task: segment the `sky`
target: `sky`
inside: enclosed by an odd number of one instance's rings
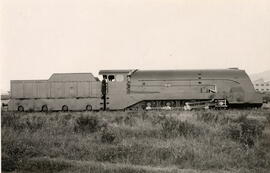
[[[10,80],[41,79],[48,79],[53,73],[90,72],[97,76],[99,70],[104,69],[207,69],[220,69],[234,67],[246,70],[247,74],[262,72],[270,69],[270,0],[264,0],[133,0],[0,0],[0,37],[1,77],[0,84],[2,93],[10,89]]]

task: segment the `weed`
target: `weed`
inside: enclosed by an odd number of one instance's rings
[[[226,170],[236,170],[263,172],[270,169],[269,140],[269,124],[265,123],[268,113],[263,110],[227,110],[223,111],[196,111],[186,112],[178,111],[172,112],[164,111],[134,112],[130,113],[124,112],[96,112],[46,113],[22,113],[3,113],[1,117],[2,123],[2,170],[9,171],[42,172],[76,172],[81,169],[72,167],[79,162],[94,162],[91,167],[85,166],[82,172],[152,172],[141,166],[149,167],[160,166],[173,167],[203,170],[217,169]],[[105,164],[120,165],[111,169],[101,165]],[[134,165],[140,167],[135,169]],[[98,167],[95,163],[100,163]]]

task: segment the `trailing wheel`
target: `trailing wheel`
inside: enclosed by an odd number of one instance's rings
[[[68,110],[68,106],[67,105],[63,105],[62,107],[62,111],[67,112]]]

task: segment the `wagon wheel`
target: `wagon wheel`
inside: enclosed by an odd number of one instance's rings
[[[23,106],[19,106],[18,109],[19,112],[23,112],[24,111],[24,107]]]
[[[87,105],[86,107],[86,111],[92,111],[92,106],[91,105]]]
[[[47,105],[43,105],[42,108],[42,112],[48,112],[48,108]]]
[[[67,110],[68,112],[68,106],[67,105],[63,105],[62,107],[62,111],[66,112]]]

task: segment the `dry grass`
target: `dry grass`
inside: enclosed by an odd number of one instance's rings
[[[189,112],[176,111],[126,112],[101,112],[41,113],[18,113],[2,112],[1,122],[2,128],[2,171],[29,172],[61,172],[198,172],[202,171],[223,172],[268,172],[270,168],[270,114],[265,110],[258,110],[193,111]]]

